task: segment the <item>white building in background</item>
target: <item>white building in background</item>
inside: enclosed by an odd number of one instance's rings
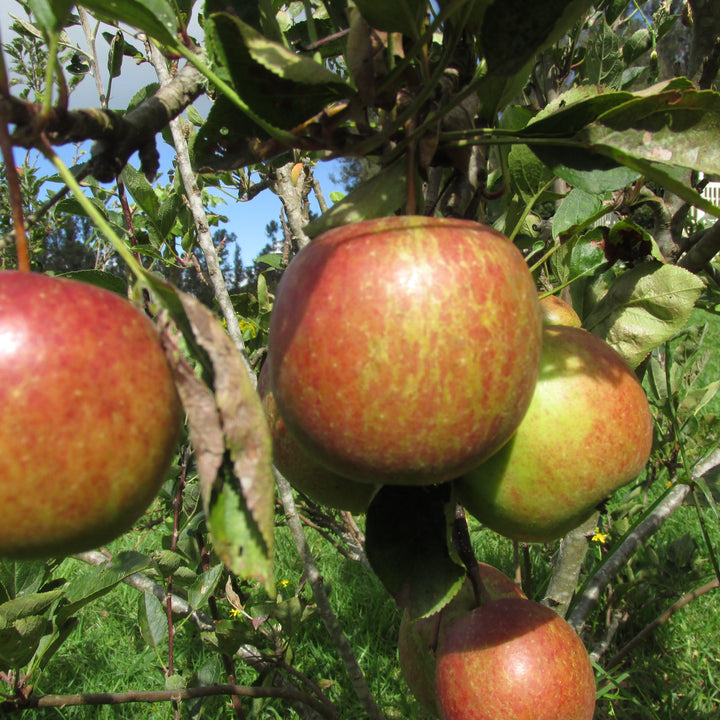
[[[716,206],[720,206],[720,182],[709,182],[701,193],[702,197],[708,200]],[[693,218],[696,222],[703,218],[706,214],[704,211],[696,207],[692,207],[692,214]]]

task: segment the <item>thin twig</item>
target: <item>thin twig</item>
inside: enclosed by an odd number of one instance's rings
[[[695,599],[720,586],[720,581],[716,576],[712,580],[690,592],[686,593],[664,612],[650,623],[616,653],[607,664],[606,670],[609,670],[618,665],[623,659],[628,654],[661,625],[665,623],[673,614],[681,609]]]
[[[333,640],[347,672],[354,689],[370,720],[384,720],[384,717],[373,696],[347,637],[344,633],[327,597],[321,576],[316,565],[303,530],[302,524],[296,510],[291,486],[280,473],[275,470],[276,483],[290,530],[304,569],[306,578],[311,587],[318,611],[328,632]]]

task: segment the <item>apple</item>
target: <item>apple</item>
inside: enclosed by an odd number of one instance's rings
[[[524,542],[547,542],[562,536],[588,518],[597,505],[640,474],[649,458],[653,436],[652,417],[646,396],[635,375],[619,354],[604,341],[583,329],[558,325],[545,327],[540,374],[530,407],[512,439],[494,455],[455,482],[458,500],[472,516],[500,534]]]
[[[342,476],[373,484],[420,485],[447,481],[481,463],[508,440],[526,411],[538,376],[542,323],[534,280],[519,250],[498,231],[471,221],[410,216],[366,220],[325,232],[301,250],[289,265],[279,284],[269,329],[269,354],[272,392],[289,431],[312,456]]]
[[[523,598],[507,597],[484,604],[457,618],[443,628],[438,646],[435,685],[440,719],[446,720],[591,720],[594,714],[596,691],[593,669],[586,650],[578,636],[569,624],[552,610],[538,603]]]
[[[580,318],[571,305],[559,297],[550,295],[540,298],[540,306],[544,325],[563,325],[575,327],[580,327],[582,323]]]
[[[0,271],[0,409],[0,493],[3,503],[3,521],[0,525],[0,558],[41,558],[64,555],[98,547],[130,529],[156,495],[174,456],[183,412],[159,337],[151,321],[123,297],[85,283],[26,272]]]
[[[471,582],[467,577],[460,590],[450,602],[440,611],[428,616],[412,620],[406,609],[402,615],[399,633],[398,650],[401,671],[411,692],[424,708],[433,715],[437,714],[434,684],[437,646],[439,635],[445,624],[475,608],[477,604]],[[480,576],[489,599],[494,600],[506,597],[525,597],[521,589],[509,578],[498,569],[480,561],[479,566]]]
[[[265,362],[259,374],[257,387],[270,428],[273,446],[273,461],[278,470],[293,487],[311,499],[320,504],[354,513],[361,513],[366,511],[377,487],[366,483],[359,483],[343,477],[325,467],[307,454],[288,432],[285,423],[277,410],[277,406],[269,386],[269,364]]]

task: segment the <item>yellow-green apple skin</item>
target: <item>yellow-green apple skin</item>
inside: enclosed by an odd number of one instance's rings
[[[551,295],[540,298],[540,306],[544,325],[564,325],[574,327],[580,327],[582,323],[580,318],[571,305],[558,296]]]
[[[343,477],[325,467],[311,457],[298,444],[290,434],[279,412],[269,385],[269,364],[265,362],[258,376],[258,390],[270,429],[273,446],[273,461],[277,469],[293,487],[317,503],[333,508],[361,514],[366,511],[377,487],[366,483],[359,483]]]
[[[522,598],[505,597],[480,606],[448,623],[441,632],[437,654],[435,685],[440,720],[592,720],[596,701],[596,688],[593,669],[586,650],[578,636],[569,624],[552,610],[538,603]]]
[[[440,633],[443,626],[454,619],[471,611],[477,604],[473,588],[468,577],[452,600],[440,611],[429,616],[412,620],[407,610],[403,613],[399,630],[398,649],[399,663],[404,678],[410,690],[423,707],[434,717],[438,714],[435,696],[435,672],[437,647]],[[498,569],[482,561],[478,565],[482,582],[489,601],[507,597],[525,597],[521,589],[509,578]]]
[[[498,533],[519,541],[546,542],[559,538],[588,518],[596,506],[639,475],[645,467],[652,447],[653,433],[652,416],[645,393],[633,372],[618,353],[601,339],[580,328],[557,325],[544,328],[540,374],[529,409],[512,439],[487,461],[455,481],[458,499],[470,514]]]
[[[156,328],[144,314],[120,296],[84,283],[27,272],[1,271],[0,276],[0,493],[4,516],[0,528],[0,558],[40,558],[65,555],[97,547],[127,531],[152,502],[165,478],[175,452],[183,412]]]
[[[299,252],[280,280],[268,334],[271,387],[281,414],[294,438],[314,457],[341,476],[372,484],[421,485],[446,481],[476,466],[506,442],[526,412],[537,378],[541,345],[541,317],[535,284],[521,253],[507,238],[486,226],[463,220],[405,216],[364,221],[324,232]]]

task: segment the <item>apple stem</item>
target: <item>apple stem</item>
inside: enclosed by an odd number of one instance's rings
[[[455,518],[453,522],[452,533],[453,545],[466,568],[474,593],[476,606],[480,606],[489,602],[490,598],[481,576],[478,563],[471,542],[465,511],[462,506],[457,505]]]

